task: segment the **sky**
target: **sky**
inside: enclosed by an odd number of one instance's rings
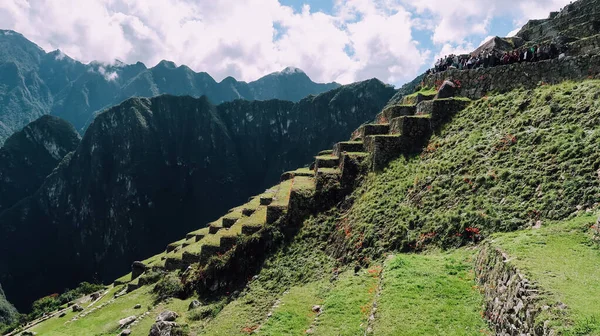
[[[398,86],[409,81],[432,65],[441,55],[472,51],[489,37],[513,35],[528,19],[542,18],[566,5],[570,0],[268,0],[0,0],[0,28],[17,31],[47,51],[58,50],[84,63],[95,61],[111,63],[117,60],[127,63],[142,62],[151,67],[164,59],[208,73],[219,81],[230,75],[239,80],[251,81],[289,66],[302,69],[316,82],[336,82],[344,84],[376,77],[385,82]]]

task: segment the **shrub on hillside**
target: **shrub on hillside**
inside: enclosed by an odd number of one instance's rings
[[[45,313],[49,313],[59,309],[62,305],[80,298],[81,297],[102,290],[105,286],[98,284],[94,284],[86,282],[82,282],[76,289],[66,291],[62,294],[53,294],[35,301],[32,306],[32,311],[29,316],[30,319],[34,319],[40,317]]]
[[[182,297],[184,294],[184,287],[179,277],[174,274],[168,274],[163,278],[154,286],[153,291],[156,295],[157,300],[160,301],[164,300],[168,298],[177,297]]]

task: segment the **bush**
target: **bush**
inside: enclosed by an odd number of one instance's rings
[[[184,292],[184,287],[179,277],[173,274],[168,274],[163,278],[154,286],[153,291],[156,295],[158,301],[162,301],[168,298],[177,297],[182,299]]]
[[[31,320],[41,317],[45,313],[49,313],[58,309],[61,304],[58,299],[58,295],[49,295],[51,296],[44,297],[35,301],[32,305],[32,311],[29,318]]]
[[[163,272],[151,270],[146,272],[139,278],[139,283],[143,285],[148,284],[152,284],[158,282],[164,274]]]

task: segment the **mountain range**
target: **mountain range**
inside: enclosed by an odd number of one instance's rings
[[[81,135],[98,112],[115,105],[131,97],[153,97],[161,94],[188,95],[195,97],[206,95],[213,105],[237,99],[252,100],[280,99],[296,102],[309,95],[315,95],[339,87],[338,83],[319,84],[312,81],[302,70],[289,67],[280,72],[276,72],[249,83],[229,77],[217,83],[210,75],[204,72],[197,73],[185,65],[177,66],[171,61],[162,61],[150,69],[141,62],[133,64],[126,64],[116,60],[112,65],[96,62],[84,64],[71,58],[59,50],[48,53],[19,33],[8,30],[0,30],[0,145],[4,142],[9,136],[40,116],[47,114],[57,116],[71,123]]]
[[[128,268],[132,260],[156,253],[172,240],[199,226],[205,226],[229,208],[275,183],[284,171],[309,164],[315,152],[345,138],[365,120],[372,119],[396,92],[393,87],[374,79],[345,86],[295,102],[277,100],[259,101],[238,100],[215,105],[205,96],[199,98],[164,95],[153,98],[132,98],[99,114],[87,129],[80,143],[74,130],[59,123],[49,117],[44,117],[7,141],[4,151],[9,151],[17,141],[29,143],[23,139],[35,125],[49,124],[61,135],[50,148],[66,148],[59,151],[62,155],[76,146],[54,169],[40,168],[40,174],[50,174],[42,180],[32,179],[32,194],[0,213],[0,280],[11,302],[23,311],[36,298],[69,288],[84,280],[109,281]],[[39,150],[38,154],[23,144],[21,154],[40,161],[47,160],[48,151]],[[18,166],[18,160],[12,158],[11,165]]]

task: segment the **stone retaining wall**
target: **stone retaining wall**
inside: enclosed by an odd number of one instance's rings
[[[485,317],[496,334],[501,336],[510,335],[556,335],[555,331],[548,327],[548,323],[536,320],[542,311],[542,307],[540,307],[538,294],[540,290],[536,285],[532,283],[515,267],[509,263],[505,254],[488,243],[483,245],[476,262],[476,276],[485,297]]]
[[[563,59],[556,59],[532,63],[521,63],[490,68],[481,68],[473,70],[460,70],[454,69],[426,76],[423,81],[424,87],[437,87],[446,79],[451,79],[460,82],[460,86],[457,91],[457,95],[474,99],[478,99],[492,92],[506,92],[520,88],[531,89],[544,84],[556,84],[566,80],[582,80],[590,78],[600,78],[600,55],[587,55],[576,57],[567,57]]]

